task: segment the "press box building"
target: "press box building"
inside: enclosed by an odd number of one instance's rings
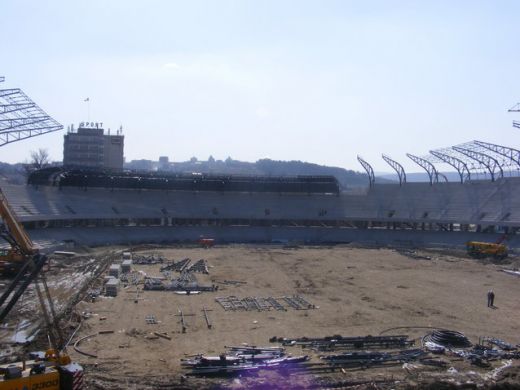
[[[105,134],[103,129],[99,123],[81,123],[76,132],[72,126],[64,137],[64,152],[63,165],[67,167],[88,168],[119,170],[123,170],[124,154],[124,137],[121,133],[121,130],[117,131],[116,135]]]

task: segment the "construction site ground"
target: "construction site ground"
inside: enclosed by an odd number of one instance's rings
[[[195,354],[217,355],[225,351],[225,346],[249,344],[258,346],[279,345],[268,343],[271,337],[321,337],[335,335],[352,336],[409,334],[420,347],[420,338],[430,331],[427,326],[461,331],[475,344],[481,336],[493,336],[515,344],[520,343],[519,279],[500,270],[516,266],[514,258],[506,265],[467,258],[462,254],[433,251],[398,251],[391,249],[369,249],[346,246],[294,247],[251,245],[229,245],[207,249],[183,246],[134,248],[133,254],[156,254],[175,261],[185,258],[206,260],[210,266],[208,275],[196,274],[200,284],[217,285],[219,290],[192,295],[180,295],[170,291],[142,291],[142,285],[122,285],[117,297],[100,297],[91,303],[87,296],[73,310],[84,320],[70,343],[92,334],[77,346],[80,350],[96,357],[87,356],[68,348],[71,357],[85,367],[88,389],[212,388],[308,388],[341,386],[359,388],[437,388],[467,383],[491,388],[497,383],[519,384],[517,363],[499,373],[491,371],[505,364],[499,360],[486,369],[473,366],[459,358],[445,357],[447,368],[415,365],[369,368],[361,370],[341,369],[337,370],[261,371],[254,375],[228,379],[187,377],[179,361]],[[265,311],[226,311],[215,301],[216,297],[233,296],[280,297],[299,294],[317,307],[309,310]],[[160,264],[132,266],[143,275],[161,277]],[[319,353],[293,346],[286,349],[293,355],[311,354],[311,364],[320,363]],[[110,249],[96,249],[95,259],[121,258]],[[492,288],[496,295],[494,308],[487,308],[486,292]],[[179,309],[186,315],[187,333],[181,331]],[[202,310],[207,309],[213,327],[208,330]],[[158,324],[147,324],[146,316],[154,316]],[[101,277],[88,287],[103,286]],[[86,256],[77,260],[89,263]],[[223,281],[246,282],[232,284]]]

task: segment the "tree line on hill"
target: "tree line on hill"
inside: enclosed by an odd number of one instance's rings
[[[261,159],[255,162],[246,162],[235,160],[229,158],[225,160],[216,160],[211,157],[206,161],[201,161],[194,158],[184,162],[175,162],[168,167],[169,171],[181,173],[198,172],[196,173],[251,175],[286,176],[311,175],[328,175],[336,177],[342,190],[355,187],[366,187],[368,184],[368,178],[366,174],[338,167],[333,167],[300,161],[280,161],[268,159]]]
[[[233,159],[229,157],[225,160],[216,160],[210,156],[205,162],[194,157],[187,161],[169,163],[165,166],[161,166],[158,162],[147,160],[135,160],[125,164],[125,169],[140,170],[163,170],[178,173],[199,173],[233,175],[286,176],[311,175],[327,175],[336,177],[342,190],[368,186],[368,178],[366,174],[338,167],[327,166],[301,161],[282,161],[267,159],[261,159],[255,162],[246,162]],[[23,163],[12,164],[0,162],[0,178],[14,184],[21,184],[25,183],[28,172],[50,165],[59,165],[59,163],[50,163],[44,149],[31,153],[30,160]],[[391,182],[390,180],[381,179],[382,181]],[[146,165],[138,164],[146,161]]]

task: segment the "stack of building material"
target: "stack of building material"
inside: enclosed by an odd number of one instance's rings
[[[112,276],[116,278],[119,278],[120,269],[120,265],[118,264],[114,264],[110,266],[109,271],[109,276]]]
[[[207,274],[209,273],[208,266],[205,260],[204,259],[200,259],[195,263],[190,266],[187,270],[190,272],[198,272],[202,273]]]
[[[139,255],[135,254],[137,255],[132,255],[133,264],[138,264],[149,265],[162,263],[168,260],[161,256],[152,254],[153,255]]]
[[[131,271],[132,261],[131,259],[127,260],[123,260],[121,267],[121,270],[123,274],[128,273]]]
[[[104,283],[107,283],[109,280],[114,279],[115,279],[114,277],[110,275],[106,275],[104,278]]]
[[[144,282],[144,290],[163,290],[166,288],[165,287],[162,281],[156,278],[146,278]]]
[[[117,279],[113,278],[108,281],[105,286],[105,294],[108,296],[116,297],[118,292],[119,281]]]

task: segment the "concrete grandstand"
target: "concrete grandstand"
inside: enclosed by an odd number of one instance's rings
[[[375,184],[360,194],[291,193],[277,192],[193,191],[80,187],[68,187],[33,185],[22,186],[2,184],[2,188],[15,212],[36,240],[55,244],[68,240],[87,245],[96,245],[112,243],[167,242],[197,240],[202,234],[222,242],[304,242],[308,243],[351,242],[380,245],[430,245],[463,247],[468,240],[494,241],[507,233],[510,247],[517,248],[520,242],[516,234],[520,225],[520,178],[511,177],[488,181],[469,181],[462,183],[439,182],[432,186],[428,183]]]

